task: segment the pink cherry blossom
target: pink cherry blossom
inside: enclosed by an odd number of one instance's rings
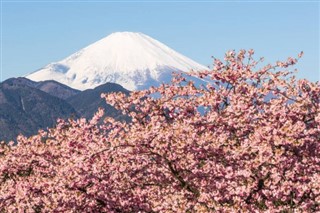
[[[19,135],[17,145],[0,143],[0,209],[4,212],[320,212],[320,84],[304,80],[296,80],[293,75],[287,68],[297,63],[297,59],[290,58],[286,61],[262,66],[262,60],[257,61],[253,58],[254,50],[241,50],[237,55],[235,51],[226,52],[225,63],[215,58],[213,70],[193,74],[211,81],[208,85],[199,87],[190,82],[186,82],[185,76],[176,74],[171,84],[164,84],[157,88],[153,87],[148,90],[132,92],[129,97],[122,93],[102,94],[102,98],[119,110],[131,117],[131,122],[123,122],[107,117],[102,123],[103,112],[101,108],[92,119],[59,120],[55,128],[39,131],[39,134],[28,138]]]

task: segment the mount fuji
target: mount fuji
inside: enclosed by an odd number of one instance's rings
[[[54,80],[79,90],[91,89],[108,82],[116,83],[131,91],[145,89],[151,86],[156,86],[164,82],[169,82],[172,76],[172,72],[186,72],[209,69],[208,68],[186,57],[170,48],[164,44],[142,33],[124,32],[116,32],[88,46],[60,61],[52,63],[26,76],[26,78],[35,81]]]

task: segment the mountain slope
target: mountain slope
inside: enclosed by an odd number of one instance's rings
[[[105,110],[105,114],[112,117],[120,119],[124,118],[124,117],[121,112],[117,111],[115,108],[110,105],[106,103],[105,99],[102,99],[101,96],[102,93],[121,92],[126,93],[124,94],[129,94],[129,91],[125,89],[121,86],[117,84],[113,83],[108,83],[101,85],[93,89],[90,89],[83,91],[80,93],[71,97],[67,100],[77,111],[82,116],[88,119],[92,117],[99,107],[103,108]]]
[[[172,72],[188,72],[191,70],[202,70],[207,68],[201,65],[173,50],[162,43],[148,36],[141,33],[123,32],[114,33],[94,43],[64,59],[56,63],[52,63],[37,71],[26,76],[28,78],[35,81],[54,80],[80,90],[83,90],[96,87],[107,82],[112,82],[117,83],[129,90],[138,90],[150,87],[151,85],[156,86],[163,82],[168,82],[171,78]]]
[[[72,106],[65,101],[59,98],[53,96],[36,88],[34,88],[36,84],[35,82],[27,81],[20,79],[10,79],[0,84],[0,140],[14,140],[18,134],[22,134],[28,136],[36,134],[39,129],[45,129],[48,127],[52,127],[56,122],[57,118],[79,117],[77,113]]]
[[[12,78],[5,80],[6,84],[11,84],[23,86],[26,86],[38,89],[49,94],[54,96],[65,100],[66,99],[70,97],[79,93],[81,92],[78,90],[73,89],[65,85],[55,81],[51,80],[37,82],[29,80],[29,79],[21,77],[17,77],[19,78]]]
[[[49,80],[40,82],[39,83],[36,88],[49,94],[65,100],[75,95],[80,93],[80,91],[69,87],[65,85],[55,81],[51,80]]]

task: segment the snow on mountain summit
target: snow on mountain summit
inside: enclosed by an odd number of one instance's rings
[[[207,68],[184,56],[156,40],[142,33],[124,32],[116,32],[88,46],[66,58],[58,62],[52,63],[39,70],[28,75],[26,77],[35,81],[54,80],[67,85],[76,89],[83,90],[96,87],[107,82],[112,82],[117,83],[129,90],[138,90],[158,85],[163,82],[168,82],[171,78],[172,72],[188,72],[191,70],[203,70]]]

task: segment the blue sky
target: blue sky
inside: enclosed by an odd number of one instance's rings
[[[320,80],[319,55],[319,1],[226,1],[158,1],[154,2],[148,1],[123,1],[119,2],[101,1],[29,1],[1,0],[2,12],[1,44],[2,58],[1,62],[2,74],[2,80],[12,77],[23,76],[42,67],[51,62],[58,61],[113,32],[124,31],[142,32],[162,42],[181,53],[204,65],[211,65],[211,56],[222,58],[226,51],[232,49],[236,50],[254,48],[257,57],[264,56],[267,63],[285,59],[289,56],[295,56],[302,50],[306,53],[297,66],[299,70],[298,77],[316,81]]]

